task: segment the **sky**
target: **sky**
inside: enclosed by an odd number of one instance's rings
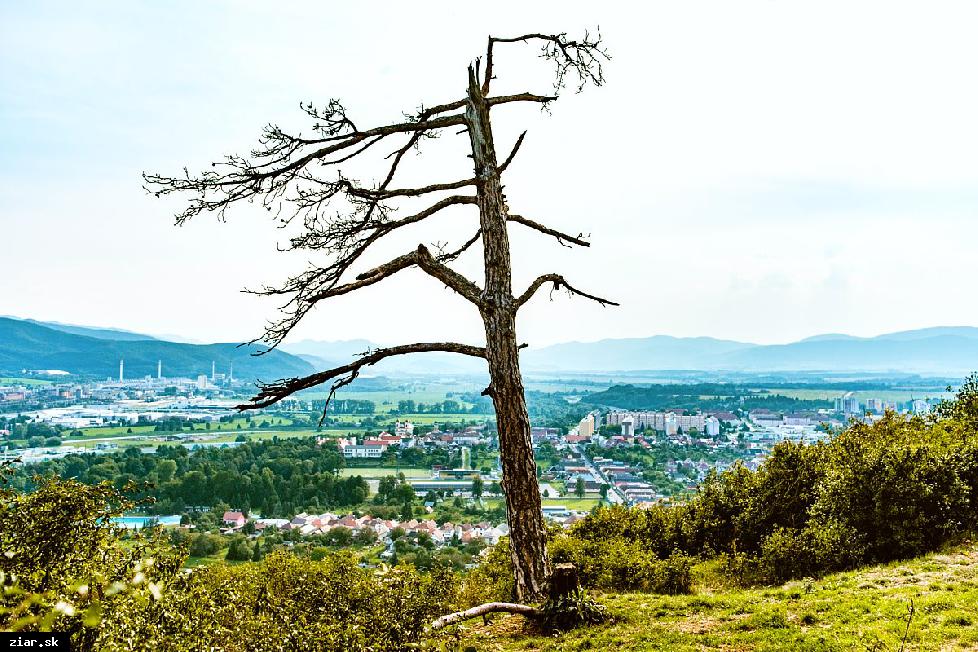
[[[425,7],[396,3],[252,2],[41,2],[0,4],[0,314],[171,335],[199,341],[242,341],[254,338],[277,313],[277,300],[242,294],[240,289],[276,283],[322,259],[277,251],[285,236],[262,211],[244,205],[223,223],[206,214],[179,228],[172,221],[181,203],[155,199],[142,189],[142,171],[203,170],[227,153],[249,151],[266,122],[307,129],[297,103],[342,98],[360,127],[398,121],[406,110],[463,97],[468,62],[482,54],[487,36],[600,29],[610,54],[604,87],[564,93],[548,114],[534,106],[500,107],[492,112],[498,149],[506,150],[524,128],[529,133],[505,180],[510,210],[570,233],[590,233],[592,247],[571,249],[512,224],[514,287],[521,289],[538,274],[558,271],[577,287],[622,303],[617,309],[543,292],[519,314],[519,337],[531,345],[662,334],[782,343],[829,331],[863,336],[934,325],[978,325],[978,305],[972,295],[978,226],[978,86],[974,84],[978,7],[974,3],[578,2],[493,2],[489,10],[468,2]],[[365,338],[382,343],[451,340],[482,343],[482,324],[470,305],[415,269],[360,292],[323,303],[295,329],[291,341]],[[409,160],[401,183],[449,181],[470,176],[464,136],[448,134]],[[463,209],[438,216],[371,254],[366,267],[425,243],[464,240],[478,223],[475,211]],[[531,46],[511,46],[497,60],[496,92],[550,91],[550,69]],[[480,279],[478,252],[460,260],[457,269]]]

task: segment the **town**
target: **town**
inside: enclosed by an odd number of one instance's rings
[[[299,397],[273,409],[240,414],[234,409],[252,388],[234,378],[232,369],[218,374],[216,365],[196,378],[166,378],[160,361],[155,377],[127,379],[123,360],[116,379],[68,380],[55,373],[27,374],[0,384],[0,433],[3,459],[19,466],[41,465],[78,456],[110,456],[134,449],[147,456],[176,445],[191,454],[208,449],[231,449],[254,442],[313,436],[317,446],[334,447],[342,461],[341,476],[363,478],[368,496],[378,496],[382,482],[399,480],[419,503],[396,517],[372,515],[367,503],[349,511],[311,511],[299,504],[293,514],[267,514],[230,503],[218,519],[221,534],[258,536],[276,530],[293,541],[319,536],[334,541],[369,541],[384,547],[378,560],[396,555],[395,542],[424,542],[436,548],[479,541],[491,545],[507,534],[495,427],[491,415],[473,413],[460,392],[441,396],[437,412],[415,401],[411,390],[378,394],[382,406],[358,394],[356,400],[338,399],[318,429],[317,401]],[[899,401],[842,391],[816,409],[793,411],[766,408],[627,410],[612,405],[584,410],[571,391],[557,396],[563,410],[531,428],[544,516],[567,528],[601,503],[640,507],[683,500],[709,475],[739,464],[756,470],[779,441],[811,443],[829,438],[853,419],[873,422],[889,411],[911,414],[927,413],[940,399],[909,398]],[[196,528],[187,515],[135,513],[119,519],[120,526],[137,527],[153,524]]]

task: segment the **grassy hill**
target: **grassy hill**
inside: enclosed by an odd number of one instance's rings
[[[700,565],[693,595],[599,594],[599,600],[609,608],[611,623],[583,628],[553,637],[534,632],[521,616],[498,616],[488,625],[473,621],[463,634],[462,650],[469,646],[478,651],[653,650],[687,651],[718,650],[900,650],[906,633],[905,650],[978,650],[978,543],[968,542],[946,551],[912,560],[826,576],[822,579],[795,581],[773,588],[740,589],[723,585],[721,577],[711,565]],[[908,610],[912,602],[914,611],[908,627]]]

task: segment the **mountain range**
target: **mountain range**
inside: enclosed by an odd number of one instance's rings
[[[641,338],[606,339],[594,342],[570,342],[522,351],[522,367],[528,372],[598,372],[674,370],[731,371],[862,371],[962,375],[978,369],[978,327],[936,327],[865,337],[825,333],[787,344],[765,345],[706,337],[679,338],[663,335]],[[364,339],[336,341],[306,340],[288,344],[264,356],[252,356],[259,347],[231,344],[192,344],[170,341],[117,328],[102,328],[0,317],[0,369],[10,372],[25,369],[60,369],[77,374],[116,377],[120,359],[125,359],[126,375],[133,378],[155,373],[158,359],[163,361],[164,375],[193,377],[210,372],[213,361],[223,373],[233,364],[236,378],[271,380],[301,375],[347,363],[358,354],[381,345]],[[430,353],[388,359],[369,369],[371,375],[437,374],[444,375],[486,374],[485,362],[453,354]]]
[[[765,345],[706,337],[679,338],[663,335],[641,338],[607,339],[595,342],[570,342],[522,351],[522,367],[529,372],[584,371],[708,370],[745,371],[866,371],[961,375],[978,369],[978,327],[935,327],[866,337],[837,334],[818,335],[788,344]],[[485,365],[480,361],[450,354],[427,354],[423,356],[407,356],[382,362],[375,367],[377,373],[485,373]],[[380,345],[363,340],[329,342],[307,341],[282,347],[287,351],[298,354],[320,369],[342,364],[354,354]]]
[[[128,331],[5,318],[0,318],[0,370],[15,372],[26,369],[59,369],[73,374],[103,377],[118,377],[120,359],[125,361],[125,375],[133,378],[156,374],[158,361],[162,361],[164,376],[195,377],[201,374],[210,374],[214,362],[219,372],[227,373],[233,363],[234,376],[243,380],[263,379],[268,380],[310,374],[314,367],[300,358],[281,351],[273,351],[263,356],[252,356],[260,347],[223,343],[200,345],[164,341]]]

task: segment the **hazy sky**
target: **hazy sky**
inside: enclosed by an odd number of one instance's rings
[[[975,83],[978,11],[974,3],[572,2],[493,2],[489,12],[470,3],[357,3],[125,2],[5,2],[0,13],[0,314],[226,341],[249,340],[276,311],[276,302],[238,293],[302,269],[307,259],[276,252],[283,235],[259,211],[240,210],[224,225],[208,215],[181,229],[172,225],[176,204],[153,199],[143,192],[140,172],[201,169],[225,153],[248,151],[265,122],[302,125],[297,102],[343,97],[359,126],[397,121],[402,112],[463,96],[466,63],[483,52],[486,36],[599,27],[614,58],[606,67],[607,87],[565,94],[549,116],[532,107],[494,110],[498,147],[504,151],[523,127],[530,131],[506,183],[511,209],[565,231],[591,233],[591,249],[570,249],[513,225],[517,288],[541,272],[560,271],[578,287],[619,300],[623,307],[603,309],[582,299],[539,296],[520,320],[521,339],[535,346],[561,341],[669,334],[780,343],[827,331],[862,335],[934,325],[978,325],[973,286],[978,230],[978,87]],[[295,333],[295,339],[368,338],[385,343],[451,338],[479,343],[482,325],[468,305],[416,270],[321,307]],[[446,136],[429,155],[411,159],[405,180],[448,181],[470,175],[464,136]],[[547,91],[546,65],[526,46],[514,49],[499,61],[497,91]],[[374,263],[425,242],[463,238],[475,229],[477,214],[464,210],[440,217],[369,259]],[[458,267],[478,275],[478,254]]]

